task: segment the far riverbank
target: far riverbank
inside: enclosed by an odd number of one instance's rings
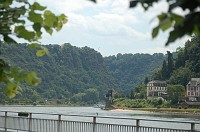
[[[123,112],[128,111],[146,111],[158,113],[163,113],[178,114],[190,114],[195,115],[193,114],[198,115],[200,115],[200,109],[196,108],[189,108],[185,109],[181,108],[183,109],[175,108],[115,108],[117,109],[113,109],[109,111],[115,111],[115,112],[119,111],[120,112],[125,111]]]

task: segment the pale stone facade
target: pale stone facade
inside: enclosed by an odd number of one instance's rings
[[[186,101],[200,101],[200,78],[191,78],[191,79],[186,86]]]
[[[155,81],[151,81],[147,83],[147,98],[152,98],[163,97],[167,95],[167,83],[165,81],[153,80]]]

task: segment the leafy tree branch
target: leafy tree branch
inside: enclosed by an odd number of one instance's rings
[[[42,56],[48,53],[48,49],[41,47],[38,40],[42,38],[43,30],[51,35],[55,31],[60,31],[65,23],[67,23],[67,18],[64,14],[56,15],[51,11],[46,9],[46,7],[41,5],[37,2],[32,3],[27,0],[0,0],[0,35],[1,45],[5,42],[10,43],[17,43],[17,40],[14,39],[14,35],[17,38],[22,38],[30,43],[30,48],[33,49],[40,47],[40,48],[36,53],[37,56]],[[19,84],[23,81],[34,86],[38,85],[38,83],[42,80],[38,78],[36,73],[27,71],[11,66],[2,58],[0,58],[0,82],[6,84],[4,91],[9,98],[13,98],[19,92],[20,88]]]

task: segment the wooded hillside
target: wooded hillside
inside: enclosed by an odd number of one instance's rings
[[[155,70],[159,69],[162,64],[162,62],[164,59],[164,55],[160,53],[156,53],[152,55],[148,54],[127,54],[121,55],[123,54],[117,54],[117,56],[104,57],[106,58],[104,59],[109,70],[110,71],[117,82],[119,87],[122,92],[128,94],[137,87],[137,85],[144,82],[145,78],[151,76],[155,71]]]
[[[81,101],[91,103],[104,99],[106,92],[110,89],[126,93],[132,90],[140,83],[144,81],[145,77],[151,75],[155,69],[159,68],[164,58],[163,54],[156,54],[152,55],[146,54],[123,54],[125,55],[119,54],[116,56],[112,56],[103,58],[101,54],[93,49],[87,47],[79,48],[72,45],[68,43],[62,45],[58,45],[52,44],[43,46],[49,50],[49,54],[42,57],[37,57],[34,50],[29,49],[27,44],[10,44],[2,43],[0,49],[1,53],[1,57],[5,58],[10,64],[21,67],[23,69],[31,70],[35,71],[42,80],[41,84],[36,88],[32,88],[29,86],[24,84],[22,87],[22,93],[15,98],[23,97],[24,98],[29,98],[34,96],[35,98],[58,99],[67,99],[74,102],[78,102]]]
[[[185,43],[185,47],[177,49],[177,52],[172,54],[173,53],[168,52],[167,60],[165,61],[163,61],[162,68],[154,74],[153,75],[152,79],[164,80],[168,81],[168,84],[179,84],[185,86],[191,78],[199,78],[200,76],[200,39],[199,37],[193,36],[192,38]]]

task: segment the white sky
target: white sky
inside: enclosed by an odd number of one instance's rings
[[[52,36],[44,33],[42,40],[41,39],[42,44],[57,44],[70,43],[74,46],[81,47],[87,46],[93,48],[98,51],[104,56],[115,55],[118,53],[133,53],[131,54],[140,53],[166,53],[167,50],[171,51],[175,51],[177,47],[185,45],[186,38],[177,41],[169,46],[165,47],[164,45],[167,40],[168,33],[160,33],[156,39],[151,39],[151,32],[152,28],[156,25],[157,21],[155,16],[162,11],[167,11],[167,5],[165,2],[161,2],[146,12],[139,6],[133,9],[128,8],[129,6],[129,0],[98,0],[97,5],[87,0],[42,0],[38,2],[46,7],[51,10],[57,14],[64,13],[68,18],[69,22],[64,26],[62,30],[58,32],[54,32]],[[177,12],[183,12],[178,10],[177,10]]]

